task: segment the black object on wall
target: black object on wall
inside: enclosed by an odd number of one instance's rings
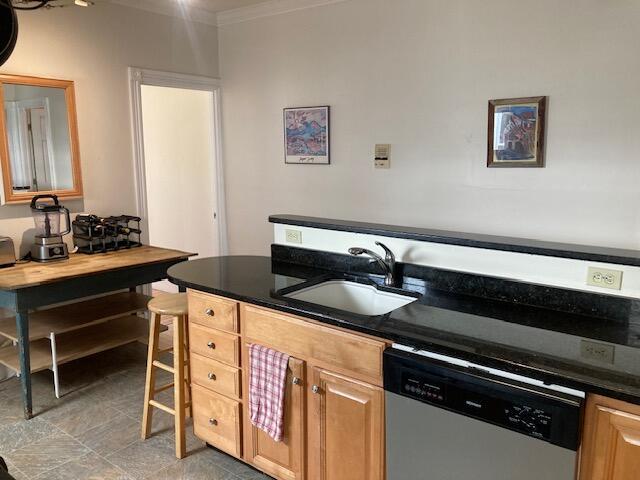
[[[18,30],[18,20],[14,9],[11,4],[11,0],[0,0],[0,65],[4,64],[8,59],[13,51],[17,40]]]

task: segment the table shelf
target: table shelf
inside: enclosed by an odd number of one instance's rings
[[[73,331],[61,334],[56,338],[57,344],[57,361],[58,365],[143,339],[148,335],[148,321],[144,318],[134,315],[128,315]],[[45,338],[31,342],[31,373],[52,368],[51,346],[49,340]],[[20,372],[17,346],[11,345],[0,349],[0,363],[15,371]]]
[[[38,311],[30,314],[29,319],[29,338],[31,342],[47,338],[52,333],[58,335],[109,321],[116,318],[146,310],[147,304],[151,297],[134,292],[124,292]],[[0,321],[0,335],[16,342],[18,342],[15,318],[11,316],[4,316]]]

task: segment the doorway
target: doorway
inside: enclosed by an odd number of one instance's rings
[[[137,185],[138,214],[143,220],[144,242],[156,246],[197,253],[200,258],[221,255],[226,251],[226,231],[224,227],[223,183],[220,158],[219,111],[219,87],[214,79],[132,69],[132,92]],[[177,287],[166,280],[153,285],[153,290],[171,292],[177,291]]]

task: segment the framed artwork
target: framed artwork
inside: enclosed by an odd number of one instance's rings
[[[330,164],[329,147],[330,143],[329,132],[329,106],[284,108],[284,118],[285,164],[318,164],[325,165]]]
[[[489,100],[488,125],[488,148],[487,167],[544,167],[545,114],[547,97],[541,97],[535,97],[493,100]]]

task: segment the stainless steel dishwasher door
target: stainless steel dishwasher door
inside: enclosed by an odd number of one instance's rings
[[[386,392],[386,424],[387,480],[575,480],[577,453],[573,451],[500,427],[390,392]]]

